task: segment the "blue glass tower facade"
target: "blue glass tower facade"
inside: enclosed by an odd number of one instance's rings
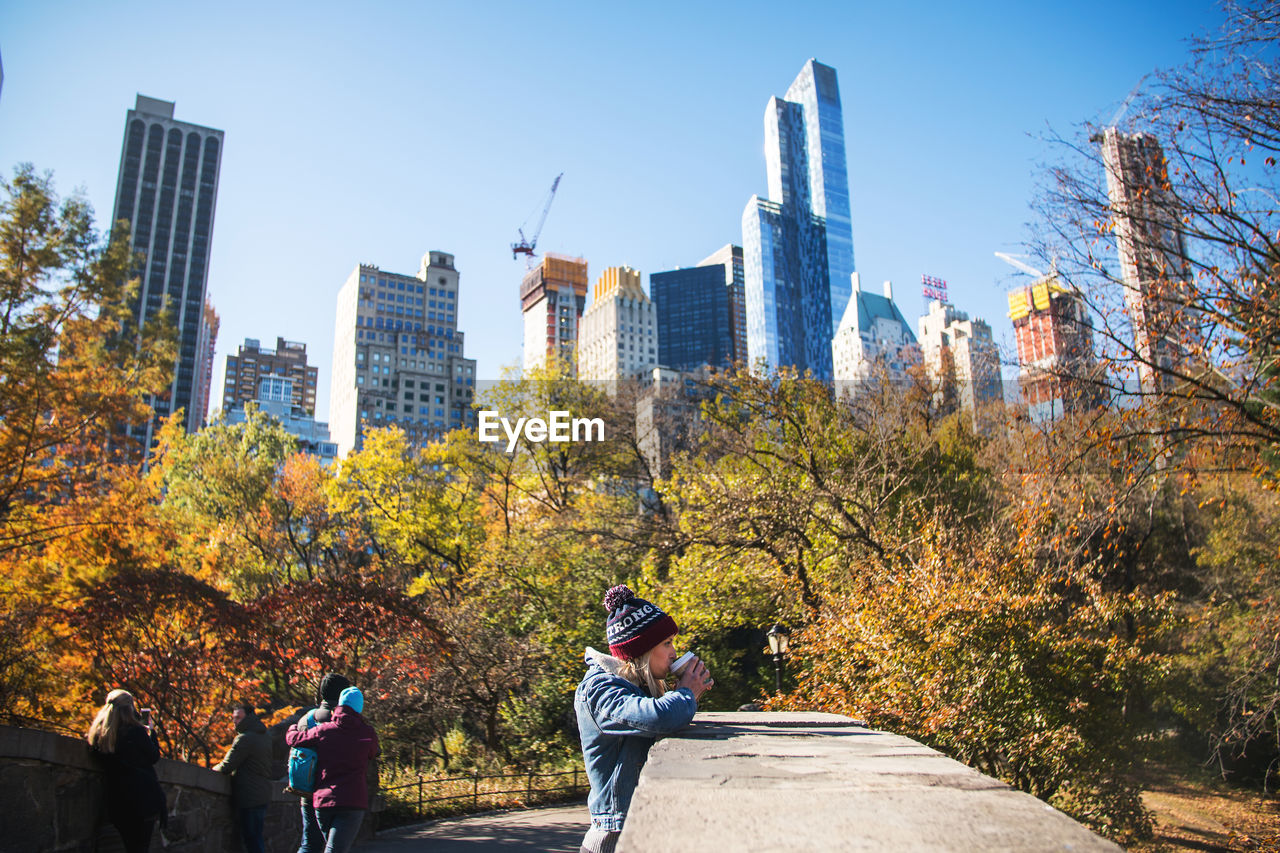
[[[770,367],[788,366],[810,371],[816,378],[832,378],[831,340],[851,294],[850,274],[855,271],[842,114],[835,70],[812,59],[807,62],[783,99],[771,98],[765,113],[765,145],[769,200],[753,196],[743,213],[743,236],[748,352],[753,363],[763,360]]]
[[[725,369],[746,360],[743,295],[743,268],[741,247],[729,245],[694,267],[654,273],[650,277],[650,295],[656,309],[659,365],[681,371],[693,371],[704,365]]]

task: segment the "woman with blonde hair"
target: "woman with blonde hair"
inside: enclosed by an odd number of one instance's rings
[[[93,753],[100,761],[104,770],[104,799],[108,818],[120,833],[127,853],[146,853],[157,821],[164,826],[167,807],[154,767],[161,756],[149,713],[146,719],[139,713],[133,696],[125,690],[115,689],[110,692],[90,727],[86,738]]]
[[[649,750],[658,737],[673,733],[691,722],[701,696],[712,684],[705,667],[696,657],[681,671],[676,689],[668,690],[666,682],[676,658],[674,639],[679,630],[673,619],[653,604],[635,596],[629,588],[621,584],[607,591],[603,603],[608,614],[606,632],[610,655],[588,648],[585,656],[587,671],[575,693],[574,703],[590,790],[588,803],[592,825],[581,843],[581,853],[612,853]]]

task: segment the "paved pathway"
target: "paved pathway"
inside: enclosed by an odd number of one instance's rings
[[[538,850],[547,853],[577,853],[590,818],[585,804],[491,813],[470,817],[443,820],[417,826],[379,832],[376,838],[355,848],[355,853],[487,853],[491,851],[505,853],[533,853]]]

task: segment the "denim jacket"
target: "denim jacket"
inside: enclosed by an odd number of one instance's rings
[[[697,702],[689,688],[673,690],[658,698],[651,698],[647,692],[617,674],[621,661],[588,647],[585,654],[587,672],[575,692],[574,703],[586,769],[591,788],[588,803],[593,826],[608,831],[620,831],[648,751],[658,737],[673,733],[690,723],[697,709]]]

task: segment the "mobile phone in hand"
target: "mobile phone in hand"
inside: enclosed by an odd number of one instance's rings
[[[140,711],[140,715],[144,726],[151,726],[151,708],[142,708]]]

